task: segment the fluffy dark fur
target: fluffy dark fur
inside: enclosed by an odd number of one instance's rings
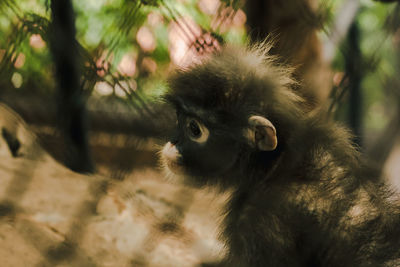
[[[177,107],[178,119],[177,133],[172,142],[180,155],[178,164],[183,168],[183,174],[193,185],[217,185],[223,188],[232,187],[234,192],[227,207],[222,236],[227,242],[229,254],[221,266],[326,266],[374,266],[400,266],[400,211],[397,196],[390,192],[375,172],[369,169],[361,162],[359,154],[352,144],[350,136],[346,130],[331,121],[321,112],[305,113],[302,99],[291,90],[296,84],[291,78],[291,70],[286,67],[278,66],[275,59],[267,55],[268,45],[262,44],[257,47],[245,48],[226,47],[222,51],[192,68],[177,72],[169,81],[170,89],[165,98]],[[243,134],[250,115],[262,115],[274,124],[279,145],[272,151],[260,151],[249,145]],[[194,117],[208,127],[210,134],[206,144],[200,145],[190,141],[185,135],[183,121],[186,116]]]

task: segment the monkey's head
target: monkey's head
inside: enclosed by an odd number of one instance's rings
[[[189,177],[191,181],[198,185],[222,182],[217,179],[227,179],[230,174],[249,171],[249,168],[266,168],[270,162],[278,156],[290,140],[290,133],[296,130],[301,113],[299,106],[300,98],[292,92],[293,81],[290,77],[290,71],[277,65],[274,59],[266,54],[269,48],[264,45],[247,49],[227,47],[203,62],[188,69],[178,71],[169,80],[170,89],[164,98],[175,107],[177,116],[176,132],[169,142],[165,145],[161,152],[162,161],[166,168],[173,173]]]

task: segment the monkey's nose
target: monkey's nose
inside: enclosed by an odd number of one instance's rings
[[[168,142],[164,147],[162,151],[163,156],[167,159],[171,161],[176,162],[180,159],[181,156],[175,145],[170,142]]]
[[[176,145],[178,143],[178,139],[176,138],[172,138],[170,142],[172,145]]]

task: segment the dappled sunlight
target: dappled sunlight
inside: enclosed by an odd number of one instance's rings
[[[217,11],[221,4],[222,3],[218,0],[200,0],[199,2],[198,0],[198,5],[201,11],[205,13],[205,14],[212,15],[216,14]]]
[[[233,25],[233,26],[238,27],[244,27],[247,19],[247,17],[243,10],[242,9],[238,9],[235,14],[232,21]]]
[[[109,51],[104,51],[101,55],[96,61],[96,66],[98,69],[96,73],[101,77],[104,77],[107,72],[108,72],[110,65],[110,61],[112,61],[113,57],[113,56],[112,52],[110,56]]]
[[[150,73],[154,73],[157,69],[157,63],[153,59],[149,57],[145,57],[142,61],[142,69],[143,69]]]
[[[147,16],[147,23],[153,28],[158,27],[164,23],[165,22],[163,16],[158,12],[151,11]]]
[[[10,60],[15,60],[14,65],[15,68],[18,69],[19,69],[23,67],[25,63],[26,57],[24,53],[19,53],[17,57],[15,59],[13,58]]]
[[[118,65],[118,70],[122,75],[130,77],[134,76],[136,72],[136,55],[132,53],[126,53],[122,58],[119,64]]]
[[[343,72],[336,72],[333,76],[333,84],[336,86],[340,86],[343,81],[343,80],[345,73]]]
[[[14,87],[18,89],[19,88],[21,87],[23,82],[23,78],[21,74],[17,72],[14,72],[11,78],[11,81]]]
[[[105,82],[97,82],[94,87],[95,91],[98,95],[103,96],[111,95],[113,92],[113,88],[109,83]]]
[[[175,22],[171,22],[168,27],[169,49],[171,60],[174,64],[182,67],[187,66],[196,60],[197,56],[195,51],[189,49],[191,46],[202,33],[201,28],[189,17],[183,17],[185,18],[180,18]]]
[[[40,50],[47,46],[46,45],[46,44],[42,38],[41,35],[37,34],[32,34],[30,38],[29,39],[29,43],[31,47],[37,50]]]
[[[156,47],[156,43],[153,34],[149,28],[145,26],[143,26],[139,28],[139,29],[136,36],[136,39],[142,50],[146,52],[153,52]]]

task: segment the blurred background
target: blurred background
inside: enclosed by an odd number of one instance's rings
[[[364,0],[360,1],[294,0],[279,3],[275,1],[232,1],[203,0],[159,1],[155,0],[143,1],[104,0],[100,1],[71,1],[71,10],[61,4],[59,14],[53,10],[50,1],[17,1],[5,0],[0,3],[0,89],[0,99],[14,109],[27,121],[41,138],[44,146],[58,159],[79,170],[94,170],[96,165],[113,164],[109,149],[116,152],[115,164],[122,164],[115,144],[111,144],[111,135],[120,135],[127,143],[130,136],[145,137],[157,137],[165,133],[166,112],[160,112],[159,96],[165,91],[167,75],[175,68],[187,66],[197,58],[210,53],[224,43],[244,44],[271,37],[277,43],[272,52],[279,55],[283,62],[296,67],[295,76],[303,83],[299,92],[308,99],[311,107],[324,106],[331,110],[334,117],[352,128],[362,149],[373,155],[383,140],[388,143],[394,142],[394,137],[379,139],[379,135],[385,133],[387,129],[398,128],[392,120],[397,120],[399,95],[399,4]],[[60,102],[72,101],[73,96],[77,98],[78,118],[84,116],[83,121],[75,123],[76,132],[85,135],[89,132],[97,133],[92,138],[70,141],[66,150],[63,146],[62,131],[66,140],[72,134],[67,125],[69,107],[60,107]],[[87,162],[91,167],[79,166],[64,154],[73,147],[86,146],[88,141],[90,147],[87,152],[85,148],[75,148],[86,155],[78,157]],[[52,23],[52,15],[60,18],[60,24]],[[71,82],[65,86],[56,85],[66,80]],[[123,144],[119,150],[129,149],[130,145]],[[56,56],[65,53],[70,55],[65,59]],[[133,160],[126,167],[135,165]]]
[[[226,43],[244,45],[269,38],[276,43],[271,53],[278,55],[282,63],[296,67],[294,75],[301,83],[296,89],[307,101],[310,111],[321,109],[327,110],[333,118],[351,128],[355,135],[354,141],[369,159],[370,163],[386,173],[394,184],[400,183],[400,8],[399,1],[345,0],[289,0],[285,1],[265,0],[122,0],[0,0],[0,127],[8,159],[2,165],[4,189],[17,180],[10,191],[5,190],[0,210],[0,218],[17,214],[17,204],[28,190],[24,179],[16,179],[23,158],[31,153],[35,159],[44,154],[56,160],[45,168],[43,176],[65,176],[64,166],[72,171],[67,176],[83,174],[79,179],[90,179],[101,175],[100,189],[90,191],[96,196],[90,205],[98,208],[91,212],[74,213],[75,218],[96,216],[103,211],[127,209],[127,200],[148,194],[158,196],[166,185],[160,185],[157,152],[166,139],[174,121],[174,112],[159,99],[166,89],[166,79],[173,69],[184,68],[219,49]],[[66,230],[61,230],[52,210],[52,217],[47,212],[45,222],[35,219],[35,223],[50,225],[66,235],[63,240],[69,240],[59,256],[49,256],[49,246],[39,250],[43,258],[55,261],[74,255],[70,250],[84,245]],[[178,197],[171,202],[180,208],[179,215],[167,215],[176,222],[176,217],[184,218],[185,210],[178,204],[188,200]],[[154,179],[154,185],[146,189],[136,186],[147,179]],[[172,224],[159,227],[160,232],[177,232]],[[195,262],[209,252],[205,252],[194,260],[186,259],[173,267]],[[144,266],[143,254],[139,263],[136,258],[127,262],[134,266]],[[26,175],[34,175],[38,163],[26,168]],[[130,178],[135,189],[128,189],[122,184]],[[101,205],[111,194],[113,200],[104,209]],[[26,143],[38,145],[26,152],[23,147]],[[124,198],[117,192],[118,187],[125,188]],[[116,257],[108,259],[111,266],[116,266]],[[79,266],[86,256],[78,256]],[[39,194],[45,197],[51,187]],[[145,206],[155,199],[145,200]],[[16,251],[7,246],[4,251]],[[201,247],[214,247],[215,243]],[[23,123],[24,133],[19,130]],[[7,166],[16,172],[7,171]],[[195,203],[192,197],[188,203]]]

